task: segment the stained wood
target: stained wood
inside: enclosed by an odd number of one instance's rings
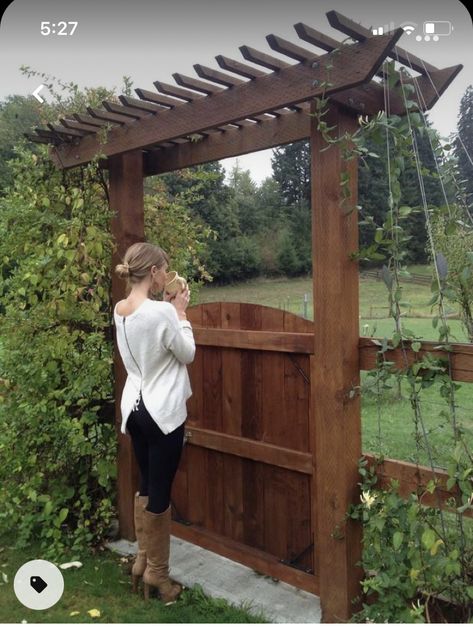
[[[267,73],[257,68],[252,67],[239,61],[232,59],[223,55],[219,55],[215,57],[218,63],[221,68],[232,72],[245,77],[245,78],[252,79],[259,77],[265,76]]]
[[[343,42],[336,40],[301,22],[299,22],[293,26],[301,39],[329,52],[339,48],[343,43]],[[384,77],[384,73],[380,71],[376,73],[379,76]]]
[[[311,517],[310,524],[310,528],[314,544],[313,559],[313,566],[314,574],[319,577],[321,569],[319,556],[320,548],[319,534],[320,530],[319,519],[318,521],[319,511],[317,497],[317,475],[318,469],[317,446],[317,432],[315,408],[317,401],[319,391],[316,387],[313,375],[316,371],[317,365],[315,355],[309,356],[310,376],[309,421],[309,451],[312,461],[312,475],[309,482],[310,498],[310,511]],[[320,463],[324,462],[321,459]]]
[[[184,75],[180,73],[173,73],[173,77],[177,84],[182,86],[199,91],[207,95],[212,95],[224,91],[224,89],[203,81]]]
[[[208,67],[200,64],[194,64],[194,68],[198,76],[205,79],[225,86],[229,88],[245,83],[243,81],[225,73]]]
[[[113,113],[90,107],[87,108],[88,113],[93,117],[110,122],[116,123],[120,125],[123,125],[130,121],[130,119],[127,115]]]
[[[189,90],[178,87],[165,83],[161,81],[154,81],[153,83],[158,91],[164,94],[190,102],[204,98],[201,94],[196,93]]]
[[[292,448],[292,435],[291,414],[286,414],[284,379],[284,366],[285,356],[280,352],[265,352],[262,356],[262,381],[263,389],[262,422],[263,434],[262,441],[281,446]],[[284,312],[278,309],[264,308],[261,313],[262,321],[262,328],[267,329],[266,333],[279,333],[284,324]]]
[[[242,398],[242,419],[241,436],[261,442],[263,435],[262,426],[263,404],[262,363],[263,354],[258,351],[244,351],[241,356]],[[264,532],[264,469],[261,463],[245,460],[243,464],[243,491],[244,533],[245,543],[253,547],[263,549],[265,545]],[[242,302],[240,310],[241,328],[247,330],[262,330],[262,309]]]
[[[155,93],[145,89],[137,88],[135,91],[140,99],[154,103],[164,107],[171,108],[178,106],[183,104],[182,100],[180,100]]]
[[[312,456],[305,452],[299,452],[291,448],[267,443],[251,438],[234,435],[209,429],[205,429],[189,424],[187,430],[190,436],[189,441],[191,445],[202,447],[255,461],[260,461],[270,465],[296,471],[303,474],[312,474]],[[242,413],[241,420],[245,421],[245,415]]]
[[[202,427],[213,431],[222,432],[223,427],[222,420],[223,393],[222,388],[222,355],[219,349],[212,347],[205,347],[203,358],[203,406]],[[224,496],[224,480],[223,458],[221,453],[207,449],[207,501],[205,527],[223,534],[224,524],[223,510]],[[203,306],[202,323],[207,327],[221,327],[221,303],[209,303]]]
[[[244,45],[239,48],[242,55],[245,59],[254,63],[262,66],[274,72],[278,72],[282,69],[290,67],[290,64],[258,50],[252,47]]]
[[[361,43],[345,47],[334,58],[330,58],[332,86],[323,85],[326,73],[322,62],[317,70],[300,63],[264,77],[259,78],[233,89],[224,91],[211,97],[202,97],[196,101],[159,114],[160,123],[156,125],[156,118],[139,120],[134,123],[133,133],[125,133],[123,129],[112,129],[108,135],[108,141],[100,146],[101,152],[109,155],[136,148],[143,149],[158,143],[238,120],[310,99],[324,92],[325,95],[365,83],[370,79],[403,31],[399,29],[391,36],[378,36]],[[60,157],[66,167],[86,162],[94,156],[98,146],[87,136],[73,152],[66,146]],[[326,54],[319,59],[327,62]],[[314,85],[316,79],[322,82]]]
[[[107,121],[101,120],[97,118],[93,117],[89,115],[77,113],[72,113],[73,116],[78,122],[82,123],[99,128],[107,125]]]
[[[368,29],[341,14],[337,11],[331,9],[326,15],[331,26],[358,41],[365,41],[373,37],[372,32]],[[427,62],[420,59],[411,53],[407,53],[403,48],[396,47],[395,57],[393,53],[387,55],[393,58],[397,57],[401,63],[412,66],[415,70],[423,74],[439,69]]]
[[[453,497],[459,497],[460,493],[459,488],[447,489],[448,472],[441,468],[432,468],[398,460],[386,458],[381,465],[377,466],[376,472],[378,477],[378,482],[375,487],[380,487],[385,489],[389,487],[391,479],[396,479],[399,483],[399,495],[406,497],[413,493],[419,494],[426,490],[426,485],[432,480],[438,483],[435,491],[431,494],[427,492],[421,496],[421,503],[432,507],[449,509],[447,501]],[[376,456],[369,453],[364,453],[370,464],[374,464]],[[467,509],[464,513],[465,516],[473,517],[473,512]]]
[[[270,47],[274,50],[299,62],[304,62],[312,58],[313,58],[313,52],[303,48],[283,38],[273,34],[269,34],[266,38]]]
[[[263,551],[218,535],[197,525],[186,526],[173,521],[170,532],[175,536],[203,547],[216,553],[245,565],[261,573],[266,573],[270,576],[317,595],[319,591],[319,584],[318,577],[310,575],[280,563],[278,559]]]
[[[145,112],[135,108],[126,106],[105,100],[102,103],[105,109],[110,112],[129,117],[135,120],[140,119],[147,116],[147,112]]]
[[[288,500],[287,495],[288,487],[286,483],[286,479],[287,471],[283,471],[278,468],[263,466],[262,468],[264,480],[264,550],[282,560],[289,561],[288,542],[288,520],[292,513],[288,509]]]
[[[287,538],[288,542],[287,547],[288,557],[295,567],[302,569],[309,573],[314,574],[314,535],[311,528],[312,509],[311,496],[311,486],[312,478],[295,472],[286,473],[287,499],[288,514],[289,513],[287,524]]]
[[[358,501],[358,460],[361,454],[361,412],[359,395],[349,398],[349,390],[355,385],[359,385],[358,330],[358,263],[349,256],[358,249],[358,225],[356,212],[347,213],[340,207],[341,197],[340,175],[343,170],[350,175],[350,204],[356,204],[357,184],[357,159],[344,163],[338,145],[322,152],[326,145],[314,126],[311,136],[311,171],[312,189],[314,336],[315,358],[311,375],[313,382],[312,417],[315,423],[315,455],[319,461],[316,476],[316,500],[319,512],[317,532],[321,603],[324,622],[340,622],[348,619],[355,610],[352,600],[360,594],[361,571],[357,564],[361,558],[361,526],[353,521],[344,519],[350,503]],[[330,126],[336,124],[338,134],[355,132],[357,126],[356,118],[348,115],[338,106],[333,105],[326,119]]]
[[[232,348],[242,348],[254,350],[263,350],[267,351],[304,353],[308,354],[313,353],[313,338],[312,334],[304,334],[265,330],[266,331],[235,330],[211,329],[197,329],[194,335],[197,344],[204,346],[216,346]]]
[[[410,366],[417,360],[422,358],[426,353],[430,353],[434,358],[441,358],[446,364],[449,358],[451,362],[451,375],[453,380],[469,382],[473,382],[473,345],[464,343],[450,343],[452,351],[447,351],[441,348],[442,344],[430,341],[422,341],[420,350],[417,354],[412,351],[410,341],[404,341],[406,360]],[[364,338],[360,337],[358,342],[360,355],[360,369],[365,370],[376,369],[376,361],[382,338]],[[395,349],[389,349],[385,354],[385,360],[394,362],[396,369],[403,369],[405,366],[405,358],[402,349],[399,348]],[[373,340],[379,343],[379,345],[375,344]]]
[[[241,352],[230,349],[222,349],[222,433],[216,437],[221,438],[237,438],[241,441],[242,419],[242,404],[241,395],[242,391]],[[224,458],[224,535],[242,543],[244,539],[243,482],[243,460],[234,454],[225,454]],[[241,324],[239,303],[221,303],[221,326],[225,329],[239,329]]]
[[[45,129],[36,128],[34,134],[25,133],[25,137],[27,137],[33,141],[40,143],[47,143],[58,144],[63,142],[62,138],[57,134],[51,131],[46,131]]]
[[[129,108],[136,109],[147,112],[153,113],[157,113],[163,110],[163,106],[144,101],[144,100],[129,97],[128,96],[121,95],[118,97],[121,103]]]
[[[109,179],[109,189],[110,207],[114,214],[111,221],[111,229],[117,246],[112,255],[111,283],[112,299],[112,306],[125,297],[125,282],[118,277],[114,271],[116,264],[120,263],[127,248],[134,243],[144,240],[144,219],[142,165],[142,155],[140,150],[115,157],[110,160]],[[120,537],[134,541],[133,501],[135,492],[139,486],[139,474],[137,464],[133,453],[130,435],[125,435],[120,432],[121,422],[120,401],[126,377],[126,373],[119,354],[114,333],[115,426],[118,440],[118,451],[117,502],[120,531]]]
[[[189,439],[185,451],[187,467],[187,520],[198,525],[204,525],[206,518],[208,477],[207,470],[207,452],[195,446],[190,446],[191,439]],[[186,422],[186,435],[192,436],[192,427],[198,425],[202,426],[204,393],[203,392],[203,351],[197,349],[194,361],[187,366],[193,394],[187,402],[188,416]],[[187,316],[194,329],[203,324],[203,309],[199,307],[192,307],[187,309]]]
[[[293,26],[301,39],[318,47],[328,52],[330,52],[341,45],[343,43],[301,22],[299,22]]]
[[[60,120],[61,124],[67,128],[80,131],[84,133],[97,133],[98,127],[93,125],[85,124],[80,123],[69,119],[61,118]]]
[[[67,128],[63,126],[56,125],[48,122],[47,126],[54,132],[61,136],[71,137],[75,138],[75,137],[79,138],[84,137],[87,133],[83,131],[76,130]]]

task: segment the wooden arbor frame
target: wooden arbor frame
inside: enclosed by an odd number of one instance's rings
[[[194,65],[198,78],[173,74],[178,87],[155,81],[156,90],[136,89],[138,99],[120,95],[119,102],[103,101],[104,109],[90,109],[27,135],[32,141],[51,144],[51,157],[59,168],[69,168],[89,162],[98,153],[105,155],[105,167],[109,168],[110,203],[115,215],[111,225],[118,247],[111,264],[113,268],[130,244],[144,239],[143,177],[280,145],[310,137],[312,153],[312,189],[314,334],[304,335],[304,351],[316,356],[311,361],[312,464],[314,499],[317,503],[316,532],[318,587],[325,622],[348,620],[354,608],[352,601],[360,592],[361,529],[344,519],[349,504],[357,501],[357,463],[361,453],[360,399],[349,391],[359,384],[360,367],[374,367],[366,351],[374,354],[376,347],[361,346],[358,325],[358,264],[348,256],[358,248],[358,224],[356,212],[344,216],[341,210],[340,172],[349,170],[351,199],[355,204],[357,192],[357,166],[355,160],[343,164],[338,147],[322,152],[325,144],[310,115],[310,100],[323,94],[331,96],[330,125],[336,124],[339,134],[356,129],[358,114],[375,114],[384,108],[384,91],[376,76],[385,58],[394,58],[419,74],[416,80],[423,97],[418,108],[429,109],[461,69],[460,65],[440,70],[395,46],[403,33],[402,28],[380,37],[332,10],[327,15],[331,25],[357,42],[344,44],[302,23],[294,25],[297,33],[311,47],[301,47],[272,34],[266,37],[271,48],[293,62],[244,46],[239,49],[250,64],[217,55],[220,70]],[[117,432],[119,436],[118,502],[121,536],[134,539],[132,500],[137,475],[129,440],[119,433],[120,416],[117,403]],[[277,340],[265,331],[234,335],[231,346],[274,345]],[[120,397],[125,375],[120,359],[115,358],[116,398]],[[124,297],[123,286],[112,273],[112,297],[114,303]],[[391,112],[405,113],[404,104],[395,93],[390,94]],[[197,345],[207,345],[216,339],[196,329]],[[105,142],[97,133],[107,126]],[[312,46],[326,53],[313,52]]]

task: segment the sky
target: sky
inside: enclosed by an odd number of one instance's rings
[[[25,65],[67,82],[74,81],[81,87],[90,86],[122,87],[122,76],[129,76],[136,87],[154,90],[153,80],[175,84],[172,74],[178,72],[197,77],[192,66],[197,63],[220,69],[214,56],[222,54],[244,62],[238,47],[245,44],[286,60],[270,49],[265,38],[270,33],[279,35],[318,54],[322,52],[299,39],[292,25],[301,21],[339,40],[346,37],[329,25],[325,13],[333,8],[368,28],[382,28],[386,31],[399,26],[413,26],[412,33],[403,35],[398,45],[440,68],[462,63],[464,68],[428,114],[435,128],[445,137],[456,130],[460,100],[468,85],[473,83],[473,28],[471,16],[460,0],[137,0],[14,0],[3,14],[0,25],[0,57],[1,67],[0,100],[12,94],[30,95],[42,82],[37,78],[28,78],[20,73],[19,66]],[[249,169],[254,180],[258,183],[271,174],[271,149],[238,157],[238,163],[244,169]],[[58,35],[59,30],[70,33],[73,24],[62,27],[59,22],[78,22],[72,34]],[[43,28],[57,31],[48,35],[41,35],[41,22],[50,22]],[[234,158],[222,162],[227,170],[236,162]],[[435,24],[429,36],[427,24]],[[41,95],[48,99],[47,91],[42,90]]]

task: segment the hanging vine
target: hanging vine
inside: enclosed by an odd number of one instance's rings
[[[446,255],[438,251],[431,218],[440,212],[449,216],[446,227],[451,230],[459,226],[469,234],[473,229],[458,215],[462,209],[471,218],[463,199],[459,198],[453,213],[445,189],[448,179],[457,191],[461,189],[452,168],[442,171],[438,138],[428,126],[418,104],[424,102],[417,83],[402,66],[398,71],[393,60],[383,64],[384,110],[371,118],[360,116],[356,132],[338,134],[335,126],[329,127],[324,119],[329,110],[329,100],[324,93],[330,85],[329,66],[321,97],[315,100],[314,123],[327,145],[325,150],[337,145],[344,161],[379,157],[367,147],[369,138],[386,149],[388,192],[386,216],[382,224],[377,224],[372,216],[364,215],[359,224],[374,227],[374,240],[350,256],[353,260],[384,261],[382,279],[388,291],[389,314],[394,323],[392,338],[372,339],[379,348],[376,368],[368,372],[364,384],[354,391],[364,392],[374,389],[378,399],[378,457],[374,466],[368,467],[367,459],[360,460],[361,502],[352,506],[346,516],[361,521],[364,527],[363,566],[367,575],[362,583],[365,594],[375,593],[376,601],[364,604],[358,620],[407,622],[429,620],[432,602],[440,596],[455,605],[455,616],[462,621],[472,619],[473,579],[473,527],[464,515],[473,509],[473,460],[471,447],[458,420],[456,394],[461,386],[452,379],[452,335],[445,310],[445,299],[459,300],[450,278]],[[418,481],[415,491],[406,499],[399,496],[399,483],[393,480],[387,490],[378,488],[377,466],[383,463],[385,448],[382,442],[380,392],[390,388],[393,378],[399,390],[406,386],[412,411],[417,477],[421,476],[421,460],[427,459],[432,478],[425,486]],[[438,333],[440,356],[422,350],[422,338],[404,325],[405,307],[401,279],[410,276],[406,264],[404,246],[409,237],[404,226],[407,218],[415,212],[424,213],[433,268],[431,310],[437,309],[431,323]],[[453,446],[448,458],[446,488],[453,493],[444,512],[439,492],[441,482],[424,414],[422,392],[436,384],[448,407],[440,413],[450,429]],[[425,169],[419,158],[417,137],[427,134],[434,155],[438,180],[445,196],[445,206],[440,210],[428,205],[424,185]],[[419,208],[402,205],[402,176],[408,164],[415,164],[423,204]],[[341,173],[341,211],[346,215],[363,208],[351,205],[349,173]],[[405,115],[401,117],[390,113],[390,97],[394,91],[405,105]],[[398,349],[402,357],[402,368],[389,359],[392,349]],[[471,261],[468,266],[457,273],[466,283],[471,277]],[[423,506],[423,501],[429,493],[436,500],[437,508]]]

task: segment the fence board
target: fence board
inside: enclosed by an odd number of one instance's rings
[[[259,351],[244,351],[242,355],[242,436],[256,440],[261,442],[263,436],[262,421],[263,391],[262,384],[262,362],[263,354]],[[264,477],[261,464],[244,460],[242,469],[243,484],[244,539],[247,544],[254,547],[264,548]],[[240,313],[242,330],[262,330],[262,309],[242,302]]]
[[[292,448],[288,441],[292,427],[289,423],[289,416],[285,413],[284,390],[284,356],[280,353],[267,352],[262,355],[262,373],[263,395],[264,402],[262,408],[263,441]],[[277,332],[282,328],[285,314],[280,310],[265,308],[262,312],[262,326],[265,330]]]
[[[223,403],[222,429],[225,434],[239,436],[241,435],[242,421],[242,404],[241,393],[242,389],[241,366],[241,351],[222,348],[222,357]],[[223,459],[224,473],[224,535],[238,541],[243,541],[244,537],[243,521],[244,517],[243,508],[243,462],[238,456],[226,454]],[[240,303],[221,303],[221,326],[226,329],[239,329],[241,325],[240,312]]]

